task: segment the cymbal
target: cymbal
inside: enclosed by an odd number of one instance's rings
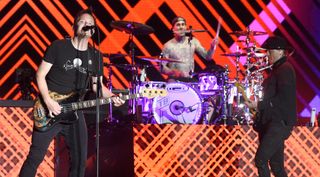
[[[235,52],[233,53],[227,53],[221,54],[222,56],[235,57],[247,56],[247,53]]]
[[[246,53],[237,52],[233,53],[229,53],[221,54],[222,56],[235,57],[240,57],[247,56],[255,58],[259,58],[267,56],[266,55],[266,53],[252,52]]]
[[[104,66],[113,66],[127,70],[135,70],[135,68],[145,68],[152,67],[152,65],[140,64],[134,64],[136,65],[128,64],[115,64],[111,63],[109,64],[104,64]]]
[[[267,33],[268,32],[258,31],[253,31],[249,30],[251,31],[234,31],[229,33],[229,34],[239,36],[247,36],[254,35],[252,36],[262,35],[266,35]]]
[[[191,75],[194,76],[210,75],[214,74],[213,75],[221,73],[225,71],[226,71],[226,69],[220,65],[212,65],[214,66],[209,66],[203,70],[201,71],[195,72]]]
[[[189,33],[202,32],[206,32],[209,30],[197,29],[190,29],[188,30],[182,30],[184,31],[177,30],[174,32],[180,32]]]
[[[255,41],[256,40],[249,39],[248,41],[244,40],[238,40],[235,42],[241,42],[248,43],[246,42],[250,43],[254,43]]]
[[[251,47],[245,47],[240,49],[245,50],[254,50],[255,52],[258,51],[266,51],[267,49],[254,46],[249,46]]]
[[[142,60],[150,61],[155,62],[176,62],[181,63],[181,61],[178,61],[174,59],[166,58],[155,56],[138,56],[136,57]]]
[[[117,53],[103,53],[102,56],[105,57],[112,59],[121,58],[129,55],[125,54]]]
[[[129,21],[112,21],[110,24],[111,27],[117,30],[125,32],[129,34],[138,35],[146,35],[154,32],[154,29],[151,27],[147,25],[141,23]]]

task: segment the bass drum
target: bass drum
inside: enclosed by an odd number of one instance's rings
[[[166,86],[167,96],[163,97],[155,97],[153,103],[152,107],[154,118],[158,124],[174,123],[189,124],[194,124],[198,123],[198,122],[201,117],[203,109],[202,104],[202,99],[199,93],[193,88],[187,84],[183,83],[168,83]]]

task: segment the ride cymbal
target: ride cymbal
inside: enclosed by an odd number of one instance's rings
[[[125,32],[129,34],[138,35],[146,35],[154,32],[154,29],[150,26],[141,23],[130,21],[112,21],[110,24],[111,27],[122,32]]]

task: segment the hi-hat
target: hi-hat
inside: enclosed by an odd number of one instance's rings
[[[141,23],[129,21],[112,21],[110,24],[111,27],[122,32],[125,32],[129,34],[138,35],[146,35],[154,32],[154,29],[151,27],[147,25]]]
[[[266,35],[267,33],[268,32],[258,31],[254,31],[248,30],[250,31],[234,31],[229,33],[229,34],[239,36],[253,36],[262,35]]]
[[[155,56],[138,56],[136,57],[142,60],[150,61],[155,62],[176,62],[181,63],[181,61],[178,61],[174,59],[167,58]]]

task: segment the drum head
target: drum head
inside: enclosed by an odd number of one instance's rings
[[[156,122],[160,124],[171,123],[194,124],[198,122],[201,116],[203,108],[202,107],[202,99],[196,90],[186,84],[182,83],[168,83],[166,87],[167,92],[168,92],[167,96],[163,97],[158,97],[154,98],[153,105],[152,104],[153,114]]]

